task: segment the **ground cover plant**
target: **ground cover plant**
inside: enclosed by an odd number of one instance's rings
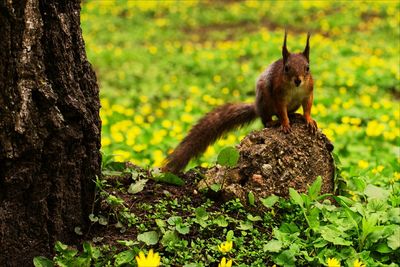
[[[82,6],[82,25],[88,56],[97,73],[101,90],[102,143],[104,175],[97,180],[99,212],[90,215],[93,225],[88,234],[76,229],[77,234],[83,234],[82,243],[72,247],[57,242],[55,249],[57,253],[54,259],[36,258],[36,266],[73,265],[119,266],[137,264],[135,257],[143,250],[146,255],[151,248],[159,255],[162,266],[217,266],[224,258],[229,266],[229,258],[235,266],[398,266],[400,251],[400,104],[400,65],[400,5],[398,1],[362,2],[306,1],[293,2],[278,1],[85,1]],[[319,127],[333,142],[338,171],[336,196],[319,196],[320,184],[318,178],[305,195],[292,190],[287,200],[273,196],[254,203],[249,196],[249,203],[258,206],[246,210],[242,203],[234,200],[227,202],[207,197],[196,191],[195,183],[201,177],[202,168],[190,172],[182,178],[162,176],[157,170],[168,152],[181,140],[194,122],[211,109],[226,102],[252,102],[254,98],[254,84],[257,77],[271,62],[279,58],[284,28],[289,31],[288,44],[292,51],[301,51],[304,46],[306,31],[312,31],[310,63],[315,83],[314,103],[312,114]],[[216,163],[219,152],[226,146],[235,146],[250,130],[262,128],[258,122],[229,134],[207,150],[201,158],[194,160],[188,168],[198,165],[205,167]],[[131,164],[114,163],[127,161]]]

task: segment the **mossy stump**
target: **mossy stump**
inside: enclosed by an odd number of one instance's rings
[[[304,120],[300,114],[295,114],[290,117],[292,131],[288,134],[283,133],[278,126],[252,132],[245,137],[237,147],[240,153],[240,157],[237,166],[233,168],[228,168],[218,165],[208,170],[205,175],[206,178],[199,182],[198,187],[201,190],[213,184],[220,184],[222,188],[220,192],[225,199],[239,198],[245,203],[250,190],[258,198],[264,198],[272,194],[287,198],[289,194],[289,188],[293,188],[300,192],[305,192],[319,175],[322,179],[321,193],[333,193],[335,167],[332,155],[333,145],[319,129],[314,135],[308,128]]]

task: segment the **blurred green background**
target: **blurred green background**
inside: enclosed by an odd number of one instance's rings
[[[102,151],[120,161],[129,160],[141,166],[160,166],[167,153],[173,149],[198,119],[213,108],[227,102],[252,102],[255,95],[255,81],[259,74],[272,62],[280,58],[284,29],[288,28],[288,49],[293,52],[303,51],[307,31],[311,31],[311,69],[315,82],[315,94],[312,114],[321,129],[335,144],[335,152],[341,159],[344,177],[360,176],[365,182],[386,185],[400,180],[399,165],[400,125],[400,72],[399,68],[400,6],[398,1],[211,1],[85,1],[82,6],[82,26],[88,57],[96,71],[101,88]],[[258,122],[224,137],[209,149],[201,158],[192,162],[191,166],[199,164],[206,165],[214,162],[219,150],[225,146],[238,144],[242,137],[254,129],[259,129],[263,126]]]

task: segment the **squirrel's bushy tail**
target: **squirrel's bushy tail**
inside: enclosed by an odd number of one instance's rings
[[[230,103],[219,107],[207,114],[194,126],[192,128],[189,133],[177,147],[168,157],[162,171],[166,171],[176,173],[184,168],[192,158],[197,157],[207,149],[207,147],[213,143],[225,133],[229,131],[242,126],[254,120],[257,116],[254,104],[234,104]]]

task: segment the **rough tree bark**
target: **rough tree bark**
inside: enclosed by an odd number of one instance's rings
[[[47,0],[1,0],[0,5],[0,248],[0,266],[31,266],[33,257],[39,255],[50,256],[56,239],[68,243],[77,238],[73,228],[85,226],[93,201],[95,184],[91,181],[100,173],[101,156],[99,151],[100,143],[99,95],[95,74],[86,57],[80,24],[80,0],[51,1]]]

